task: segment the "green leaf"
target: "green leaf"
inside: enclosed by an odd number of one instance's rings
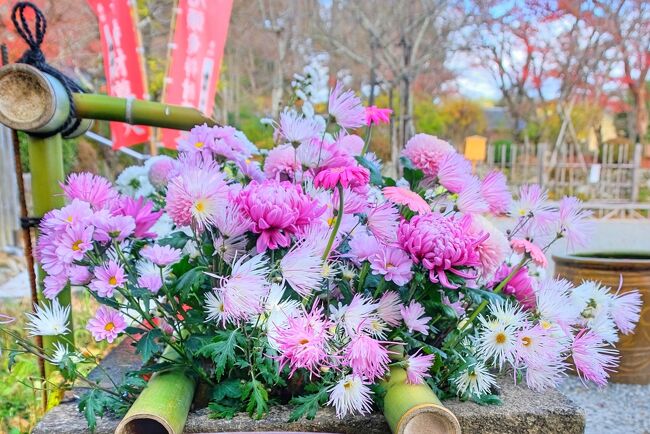
[[[167,245],[178,249],[182,249],[190,238],[190,236],[181,231],[177,231],[162,239],[158,241],[158,244],[163,245]]]
[[[383,179],[380,171],[378,167],[362,156],[356,156],[355,158],[359,164],[369,170],[370,176],[370,182],[374,185],[383,186]]]
[[[268,393],[263,383],[254,379],[252,381],[247,383],[244,387],[242,398],[244,399],[248,399],[248,404],[246,409],[250,416],[259,419],[268,411]]]
[[[140,340],[136,343],[136,352],[141,355],[144,363],[148,362],[152,356],[162,351],[162,345],[156,340],[162,336],[162,332],[159,328],[154,328],[141,336]]]
[[[206,278],[204,272],[206,268],[202,266],[198,266],[193,268],[185,273],[176,281],[175,285],[176,293],[180,294],[182,300],[188,298],[190,292],[196,290],[203,283]]]
[[[229,330],[218,331],[212,343],[207,344],[200,349],[197,354],[212,358],[215,363],[215,377],[217,381],[220,381],[227,367],[228,363],[234,363],[236,359],[235,355],[235,351],[237,347],[237,343],[244,338],[238,330],[227,331]]]
[[[289,421],[292,422],[296,421],[304,417],[308,419],[313,419],[321,406],[324,405],[328,397],[328,393],[326,388],[322,387],[317,393],[296,397],[291,400],[291,404],[295,406],[294,410],[291,413]]]
[[[212,401],[216,401],[218,402],[223,400],[226,398],[240,398],[242,394],[241,388],[241,384],[240,380],[234,378],[225,380],[215,385],[212,394]]]
[[[490,394],[491,395],[484,395],[477,397],[473,397],[472,400],[478,404],[483,405],[501,405],[502,403],[501,399],[499,396]]]
[[[424,173],[420,170],[414,167],[409,159],[405,157],[401,157],[400,161],[403,167],[403,175],[405,179],[410,183],[411,189],[415,191],[419,183],[424,177]]]
[[[239,410],[238,402],[236,401],[228,400],[224,402],[213,402],[209,403],[208,407],[211,412],[209,417],[213,419],[232,419]]]
[[[91,432],[94,432],[96,425],[96,418],[103,416],[104,412],[105,400],[104,393],[97,389],[93,389],[81,397],[78,406],[79,410],[83,413]]]

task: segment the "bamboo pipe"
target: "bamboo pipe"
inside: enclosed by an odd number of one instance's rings
[[[56,130],[68,117],[70,110],[67,94],[59,81],[31,66],[24,64],[13,64],[0,67],[0,122],[15,130],[31,133],[45,133]],[[183,130],[188,130],[198,124],[217,125],[216,121],[193,108],[127,98],[112,97],[107,95],[74,93],[73,99],[78,117],[84,119],[84,128],[91,119],[124,122],[132,124]]]
[[[196,381],[182,369],[176,368],[168,371],[158,372],[153,375],[145,388],[129,410],[116,429],[114,434],[182,434],[185,425],[196,388]],[[162,355],[168,358],[175,358],[179,355],[169,346]]]
[[[63,192],[59,184],[64,181],[64,174],[62,150],[62,135],[58,134],[48,138],[28,137],[29,160],[31,169],[31,184],[34,216],[41,217],[50,210],[65,206]],[[62,336],[43,336],[43,344],[46,354],[50,354],[56,341],[67,346],[67,342],[74,342],[73,323],[72,313],[70,314],[69,321],[70,332]],[[71,290],[68,286],[58,294],[57,299],[62,306],[71,305]],[[57,367],[46,362],[45,367],[46,377]],[[44,276],[43,270],[39,268],[38,272],[41,289]]]
[[[424,384],[415,385],[406,383],[406,371],[401,368],[393,367],[390,371],[390,376],[382,383],[387,391],[384,400],[384,414],[393,434],[461,434],[460,424],[454,414],[444,406],[428,385]]]

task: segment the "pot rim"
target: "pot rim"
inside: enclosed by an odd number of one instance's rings
[[[574,264],[584,266],[590,266],[596,268],[604,267],[609,268],[614,267],[618,269],[642,269],[646,270],[650,269],[650,251],[636,250],[623,251],[617,250],[602,250],[596,251],[582,252],[578,254],[554,254],[552,257],[556,265],[569,265]],[[645,255],[648,259],[634,258],[609,258],[589,255],[605,255],[609,253],[619,255],[623,254],[638,255]]]

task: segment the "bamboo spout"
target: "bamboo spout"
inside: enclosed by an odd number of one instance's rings
[[[70,105],[63,85],[53,77],[25,64],[12,64],[0,68],[0,122],[13,129],[30,133],[45,133],[56,130],[64,123],[70,112]],[[188,130],[198,124],[217,125],[216,121],[193,108],[165,104],[129,98],[121,98],[104,95],[73,93],[77,117],[84,119],[83,127],[76,130],[70,137],[82,134],[90,127],[90,120],[104,120],[183,130]]]

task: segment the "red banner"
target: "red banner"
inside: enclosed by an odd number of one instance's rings
[[[87,0],[98,19],[103,53],[104,67],[107,84],[107,93],[112,96],[128,98],[148,99],[145,77],[141,56],[142,48],[133,17],[134,11],[129,0]],[[150,127],[133,125],[119,122],[111,122],[110,126],[114,149],[130,146],[148,141],[151,134]]]
[[[163,99],[164,103],[194,107],[209,116],[212,114],[215,96],[231,13],[233,0],[180,0],[176,12],[176,21],[173,41],[170,48],[171,58],[167,76],[165,80],[165,87]],[[176,149],[180,132],[173,130],[163,130],[162,140],[165,147]]]

